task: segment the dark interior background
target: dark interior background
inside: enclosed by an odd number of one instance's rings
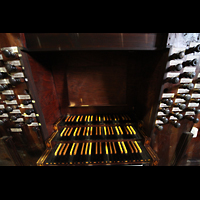
[[[139,51],[119,50],[115,51],[101,50],[79,50],[73,51],[29,52],[29,56],[32,72],[45,118],[50,135],[52,129],[52,125],[60,116],[68,114],[81,114],[112,113],[126,113],[135,112],[139,119],[147,121],[146,125],[147,135],[150,130],[149,126],[154,117],[155,108],[158,103],[159,93],[163,77],[163,71],[165,67],[163,60],[167,58],[168,50],[147,51]]]

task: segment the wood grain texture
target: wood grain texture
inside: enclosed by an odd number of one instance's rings
[[[40,61],[36,60],[39,58],[35,58],[29,55],[28,56],[30,65],[32,73],[32,74],[36,88],[36,92],[38,97],[39,103],[43,113],[45,121],[45,123],[48,133],[45,133],[44,137],[45,141],[49,135],[50,136],[52,132],[53,128],[53,124],[60,116],[60,111],[59,107],[56,93],[53,78],[51,72],[48,68],[44,68],[47,66],[45,64],[41,64]]]
[[[197,127],[198,128],[200,127],[200,123],[198,123],[194,124],[193,122],[188,120],[183,117],[184,118],[177,121],[182,125],[178,128],[174,128],[172,124],[168,123],[163,125],[163,129],[164,130],[160,131],[155,128],[154,128],[151,136],[152,142],[151,140],[151,145],[158,155],[160,159],[159,165],[170,165],[171,160],[181,135],[184,132],[190,132],[193,126]],[[163,99],[162,98],[162,94],[165,93],[174,93],[174,98],[172,98],[172,99],[175,104],[175,99],[179,97],[176,96],[180,85],[180,80],[178,83],[174,84],[166,82],[163,81],[163,83],[161,87],[160,92],[159,100]],[[193,144],[193,147],[189,145],[185,155],[184,162],[183,160],[178,164],[182,165],[186,164],[187,158],[186,160],[185,158],[188,157],[188,159],[199,158],[200,154],[196,152],[195,154],[194,145],[195,142],[197,147],[199,144],[198,139],[193,138],[190,143]],[[178,60],[180,64],[181,63],[186,61],[189,60],[191,55],[185,55],[183,58]],[[199,65],[197,65],[195,70],[196,74],[192,81],[195,85],[195,79],[196,81],[199,71]],[[167,75],[167,70],[170,65],[170,62],[166,62],[166,69],[164,75],[163,80],[166,79]],[[187,110],[186,109],[182,111],[179,112],[184,116],[185,116]],[[184,68],[179,71],[174,71],[181,74],[184,72],[185,68]],[[169,54],[169,55],[173,55],[172,54],[174,50],[175,49],[171,48]],[[176,107],[173,105],[169,107],[170,112],[172,112],[173,107]],[[184,103],[187,108],[190,101]],[[192,115],[196,118],[199,118],[199,114],[197,115]],[[191,95],[193,94],[192,90],[187,93]],[[197,55],[192,55],[195,56],[199,60],[199,55],[195,54]],[[167,117],[169,120],[170,116],[169,115],[165,117]],[[182,50],[185,50],[183,46]],[[158,102],[158,106],[159,104],[161,102]],[[181,51],[181,50],[180,48],[179,51]]]
[[[20,33],[0,33],[0,48],[4,47],[15,46],[21,47],[23,46],[22,43],[20,36]]]
[[[126,62],[125,58],[120,55],[121,63],[117,63],[116,59],[117,55],[113,52],[112,54],[108,52],[94,52],[89,54],[84,52],[80,52],[75,55],[78,59],[71,59],[71,63],[68,62],[67,73],[67,81],[68,89],[69,105],[72,106],[89,105],[93,106],[98,105],[102,106],[105,105],[120,105],[126,104],[126,78],[127,74],[126,67]],[[71,58],[71,54],[68,56]]]

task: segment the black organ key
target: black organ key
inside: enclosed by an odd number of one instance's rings
[[[120,142],[121,144],[121,146],[123,150],[124,156],[124,161],[125,163],[128,162],[129,159],[128,150],[126,146],[126,142],[122,141]]]
[[[97,158],[95,154],[96,146],[96,142],[93,142],[92,144],[91,155],[91,159],[93,163],[96,163],[97,162]]]
[[[124,126],[121,126],[118,128],[120,130],[120,132],[122,131],[122,133],[121,132],[122,136],[125,139],[130,137],[128,137],[129,136],[129,133],[127,129],[126,130]],[[121,130],[120,129],[121,129]],[[122,133],[123,133],[123,134]]]
[[[102,138],[105,139],[107,138],[107,133],[106,126],[102,126],[101,128]]]
[[[111,142],[112,149],[113,153],[113,158],[115,162],[116,163],[120,161],[120,157],[118,147],[116,144],[116,142]]]
[[[92,130],[89,130],[93,128],[94,127],[89,127],[89,125],[86,129],[86,134],[85,132],[86,139],[89,139],[90,135],[90,131]]]
[[[83,150],[81,150],[82,152],[81,151],[82,159],[82,163],[84,163],[88,164],[88,147],[89,143],[88,142],[84,142],[86,143],[83,143],[83,148],[82,146]]]
[[[72,128],[72,132],[71,130],[69,137],[70,137],[70,141],[71,140],[75,139],[78,128],[74,128],[76,127]]]
[[[73,156],[71,160],[71,161],[73,164],[77,164],[77,163],[79,160],[79,156],[78,151],[80,143],[75,143],[73,154]]]
[[[112,139],[113,137],[111,134],[111,127],[107,126],[105,129],[106,129],[107,139]]]
[[[63,159],[61,160],[65,160],[66,163],[71,164],[69,162],[71,154],[70,156],[70,152],[72,151],[72,147],[73,143],[67,143],[69,144],[67,149],[67,146],[65,150],[67,151],[65,152],[64,150],[63,155]],[[65,154],[64,155],[64,153],[65,153]]]
[[[116,161],[117,163],[121,162],[123,157],[123,152],[121,148],[120,150],[120,147],[118,143],[119,142],[114,142],[114,145],[116,149],[117,154],[116,155]]]
[[[144,160],[142,152],[143,152],[141,146],[140,148],[139,142],[135,141],[135,144],[138,150],[138,155],[137,153],[139,160],[137,161],[143,161]]]
[[[100,163],[104,163],[104,159],[103,150],[103,145],[102,147],[103,142],[98,142],[98,147],[99,159]]]
[[[115,160],[113,154],[114,154],[114,150],[112,144],[112,142],[110,141],[108,142],[109,152],[109,156],[111,163],[115,163]]]
[[[110,163],[109,160],[110,162],[109,155],[109,151],[107,142],[103,142],[102,145],[102,153],[104,158],[104,162],[106,163]]]
[[[92,146],[93,148],[92,142],[89,142],[88,156],[88,159],[87,157],[89,164],[92,163],[93,160],[91,159],[92,157],[91,158],[92,154]]]
[[[67,128],[66,127],[64,128],[63,129],[59,131],[59,137],[63,137],[64,133],[65,133]]]
[[[99,142],[95,142],[94,145],[95,143],[93,150],[94,148],[95,153],[93,157],[95,162],[93,163],[99,163],[100,161],[98,160],[100,160],[99,156],[100,158],[99,151]]]
[[[114,126],[110,126],[109,128],[108,126],[108,131],[109,137],[107,137],[111,139],[115,137],[116,137],[115,132]]]
[[[83,163],[88,164],[89,164],[89,148],[90,144],[91,143],[87,142],[86,141],[85,146],[83,154]]]
[[[53,160],[52,158],[51,162],[56,162],[58,159],[58,152],[62,144],[61,142],[60,144],[56,144],[54,148],[55,148],[54,151],[53,153],[52,151],[53,156]],[[45,161],[48,162],[48,160]]]
[[[132,142],[128,141],[126,143],[125,141],[127,151],[128,151],[129,158],[129,162],[133,162],[133,160],[135,160],[134,154],[134,150],[132,146],[131,147],[131,143]]]
[[[119,130],[117,126],[114,126],[113,129],[115,130],[115,134],[119,140],[120,138],[121,140],[121,135]]]
[[[77,143],[70,143],[72,144],[70,148],[69,155],[69,156],[68,160],[67,160],[69,164],[73,164],[74,152],[76,144]]]
[[[62,146],[65,146],[64,143],[60,143],[60,145],[59,143],[55,149],[54,154],[54,158],[52,162],[58,163],[58,161],[59,163],[62,158],[61,156],[63,155],[61,154],[62,152],[59,154],[60,150],[61,152],[62,147],[65,148]]]
[[[85,144],[86,143],[81,143],[79,144],[80,146],[79,158],[79,162],[80,164],[84,163],[85,159],[84,158],[84,154],[85,150],[84,152]]]
[[[121,140],[122,147],[124,151],[125,162],[129,162],[129,157],[130,159],[128,152],[127,145],[126,147],[126,142],[122,141]]]
[[[76,154],[74,160],[76,163],[77,164],[81,164],[81,161],[80,157],[82,148],[82,144],[84,143],[77,143],[78,145],[78,147],[76,147]]]
[[[139,152],[135,144],[135,142],[131,141],[130,142],[130,143],[132,147],[134,150],[134,155],[133,153],[134,160],[132,161],[138,161],[139,159],[139,155],[138,154]]]
[[[115,143],[117,147],[119,156],[119,160],[120,162],[124,162],[125,160],[125,154],[124,156],[125,153],[122,146],[121,141],[120,143],[119,141]]]

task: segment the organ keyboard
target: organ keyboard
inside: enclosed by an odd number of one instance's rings
[[[136,128],[136,123],[130,115],[126,114],[106,114],[104,115],[75,115],[65,116],[55,124],[55,131],[46,142],[47,149],[46,150],[37,162],[37,165],[89,165],[122,164],[132,164],[155,165],[158,163],[158,158],[149,145],[149,141],[145,135]]]
[[[61,124],[84,124],[91,123],[95,124],[102,123],[115,123],[126,122],[130,122],[131,120],[130,116],[129,116],[126,114],[112,114],[114,115],[106,114],[104,115],[100,114],[102,115],[73,115],[67,116],[62,120]]]
[[[79,164],[103,164],[110,163],[114,164],[129,163],[148,163],[152,160],[148,152],[140,142],[134,141],[122,141],[114,142],[108,141],[110,142],[86,142],[80,143],[76,142],[70,143],[62,143],[56,144],[52,150],[46,150],[44,154],[38,163],[38,165],[41,161],[43,165],[72,165]]]
[[[171,110],[170,106],[182,103],[177,109],[188,103],[184,99],[189,96],[180,96],[179,101],[173,101],[177,93],[172,96],[168,94],[160,99],[160,87],[163,82],[169,85],[180,83],[182,85],[177,85],[177,90],[184,91],[197,89],[192,81],[185,80],[198,75],[193,66],[197,66],[200,62],[193,57],[185,59],[186,53],[183,49],[179,51],[170,52],[171,58],[170,65],[167,65],[169,76],[163,78],[164,72],[170,49],[166,48],[167,34],[147,33],[94,33],[58,33],[42,33],[11,34],[0,34],[0,115],[0,149],[2,145],[9,150],[9,159],[16,165],[110,165],[157,165],[159,160],[156,154],[162,149],[165,153],[166,146],[172,142],[160,142],[162,135],[153,136],[151,145],[155,151],[150,147],[150,138],[155,125],[161,130],[171,124],[177,127],[181,124],[171,119],[182,115],[171,114],[176,110]],[[159,109],[160,120],[155,121],[158,107],[158,102],[162,105]],[[191,98],[192,104],[199,104],[194,94]],[[168,158],[168,155],[159,155],[159,159]],[[200,50],[196,47],[187,53]],[[141,119],[143,127],[136,120]],[[158,147],[153,144],[155,139],[160,138],[155,142]],[[187,114],[194,113],[194,111],[187,111]],[[197,119],[188,118],[193,121]],[[171,71],[175,71],[174,75]]]

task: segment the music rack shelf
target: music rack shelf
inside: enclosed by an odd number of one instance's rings
[[[55,130],[51,136],[47,139],[46,143],[47,149],[40,158],[37,163],[37,165],[93,165],[131,164],[154,165],[158,164],[158,158],[149,145],[149,141],[145,135],[136,128],[136,122],[133,115],[125,114],[106,114],[104,115],[70,115],[64,116],[57,121],[54,126]]]

